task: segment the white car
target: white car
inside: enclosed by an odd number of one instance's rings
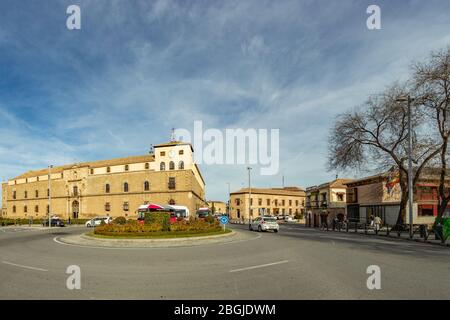
[[[90,227],[102,225],[101,224],[103,220],[105,224],[108,224],[112,222],[112,218],[110,217],[96,217],[86,222],[85,225],[86,227]]]
[[[256,230],[260,232],[262,231],[266,231],[273,230],[276,234],[279,230],[279,225],[276,219],[276,218],[268,216],[261,216],[263,217],[258,217],[250,223],[249,228],[250,231],[254,231]]]

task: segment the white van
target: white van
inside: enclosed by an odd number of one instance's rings
[[[170,207],[171,207],[175,210],[175,214],[177,218],[180,217],[182,217],[186,219],[189,219],[190,215],[189,209],[185,206],[177,205],[170,205]]]

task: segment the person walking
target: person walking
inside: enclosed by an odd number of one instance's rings
[[[377,235],[381,227],[382,221],[380,217],[378,216],[377,215],[374,219],[374,226],[375,232]]]

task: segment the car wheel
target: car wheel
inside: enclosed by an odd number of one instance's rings
[[[258,226],[258,232],[262,232],[262,230],[261,226]]]
[[[278,229],[274,229],[274,232],[277,233],[278,233]]]
[[[249,230],[252,231],[253,231],[252,227],[253,226],[249,225]]]

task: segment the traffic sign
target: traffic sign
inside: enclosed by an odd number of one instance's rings
[[[226,216],[221,216],[220,219],[221,224],[228,224],[229,220],[230,219]]]

